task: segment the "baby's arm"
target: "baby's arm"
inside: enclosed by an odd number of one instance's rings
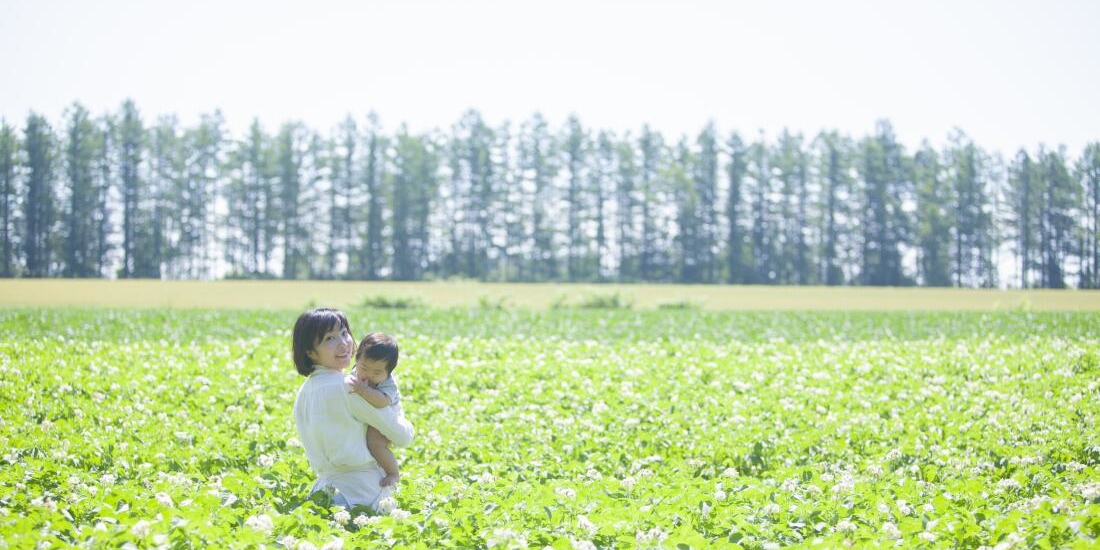
[[[383,408],[391,405],[390,399],[383,393],[372,387],[367,382],[359,382],[357,381],[350,384],[353,393],[359,396],[376,408]]]

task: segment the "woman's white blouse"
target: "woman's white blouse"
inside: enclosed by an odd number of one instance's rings
[[[318,367],[301,386],[296,399],[293,412],[298,434],[311,468],[318,477],[318,487],[333,486],[353,504],[372,504],[379,495],[377,464],[365,444],[365,424],[375,427],[397,447],[409,446],[413,438],[413,428],[397,407],[376,408],[357,395],[350,393],[342,373],[329,369]]]

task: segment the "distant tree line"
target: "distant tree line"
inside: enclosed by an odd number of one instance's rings
[[[346,120],[328,135],[291,122],[270,134],[257,120],[243,137],[229,136],[220,111],[202,117],[195,127],[183,127],[173,115],[146,122],[129,100],[116,112],[96,117],[78,103],[67,109],[59,128],[32,112],[21,129],[0,122],[0,277],[245,278],[400,280],[467,278],[490,281],[654,282],[824,285],[1100,287],[1100,143],[1090,143],[1074,162],[1063,149],[1021,150],[1008,160],[984,150],[958,130],[942,151],[925,142],[917,151],[905,151],[887,120],[859,140],[830,131],[811,137],[785,131],[771,140],[718,134],[713,125],[673,141],[647,127],[625,135],[586,128],[574,117],[557,129],[537,114],[518,125],[489,126],[477,111],[468,111],[449,131],[413,134],[404,127],[385,134],[376,115]]]

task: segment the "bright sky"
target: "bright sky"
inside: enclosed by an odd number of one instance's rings
[[[751,139],[762,129],[770,139],[784,126],[810,134],[833,128],[857,138],[873,132],[875,119],[890,118],[900,139],[912,149],[925,137],[940,146],[954,126],[964,129],[980,146],[1010,155],[1022,146],[1065,144],[1074,158],[1087,142],[1100,140],[1100,1],[951,0],[779,0],[763,1],[430,0],[285,2],[249,0],[0,0],[0,117],[21,127],[31,109],[59,122],[66,107],[78,100],[97,113],[113,110],[126,98],[134,98],[149,124],[160,114],[178,114],[186,125],[218,107],[238,137],[255,116],[270,130],[291,118],[326,132],[350,113],[360,119],[373,109],[391,131],[404,121],[414,131],[449,128],[468,108],[476,108],[494,125],[506,119],[518,123],[540,110],[556,128],[575,112],[586,127],[636,132],[644,122],[665,132],[671,142],[682,134],[694,135],[712,118],[723,133],[736,129]]]

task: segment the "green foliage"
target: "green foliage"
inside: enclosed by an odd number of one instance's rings
[[[690,299],[683,299],[669,302],[664,302],[657,304],[657,309],[662,310],[699,310],[703,307],[698,301]]]
[[[361,303],[362,307],[377,309],[420,309],[429,307],[425,300],[417,296],[394,296],[378,295],[376,296],[367,296]]]
[[[1065,148],[1022,151],[1006,167],[959,130],[941,150],[926,145],[910,155],[887,120],[879,121],[873,134],[857,138],[824,131],[815,139],[784,130],[773,140],[744,141],[735,133],[722,143],[712,122],[691,139],[672,140],[647,126],[626,134],[586,126],[574,115],[556,130],[542,116],[491,126],[477,109],[468,110],[448,131],[411,134],[405,126],[387,133],[374,112],[362,123],[349,116],[332,135],[291,121],[270,133],[255,119],[244,135],[231,136],[221,111],[200,115],[197,124],[183,125],[171,114],[149,125],[135,103],[128,99],[115,111],[97,118],[75,103],[59,129],[32,112],[21,132],[0,120],[0,277],[115,277],[144,279],[455,280],[529,282],[740,284],[997,287],[1001,286],[1100,288],[1100,143],[1089,143],[1075,163]],[[1011,260],[1015,274],[997,273]]]
[[[634,300],[626,294],[622,294],[616,291],[611,293],[601,294],[594,294],[584,297],[577,303],[576,307],[583,309],[632,309]]]
[[[792,545],[891,547],[1095,547],[1100,536],[1100,442],[1094,428],[1100,416],[1095,376],[1100,348],[1100,320],[1096,314],[1009,312],[978,314],[713,313],[698,311],[557,310],[549,311],[354,309],[347,312],[355,330],[382,329],[402,342],[402,388],[418,438],[399,453],[403,474],[397,509],[387,514],[333,508],[325,495],[307,495],[313,480],[290,418],[295,393],[302,380],[289,363],[288,336],[296,311],[106,310],[74,308],[0,311],[0,399],[0,539],[8,546],[166,547],[296,547],[301,540],[320,548],[339,539],[345,548],[388,546],[419,548],[554,547],[761,548]]]
[[[485,295],[479,295],[477,308],[484,310],[504,310],[510,308],[510,301],[508,296],[501,295],[503,296],[492,297]]]
[[[555,297],[550,304],[550,308],[555,310],[568,309],[624,310],[633,308],[634,300],[626,294],[615,291],[608,293],[594,293],[582,295],[572,299],[566,295],[560,295]]]

